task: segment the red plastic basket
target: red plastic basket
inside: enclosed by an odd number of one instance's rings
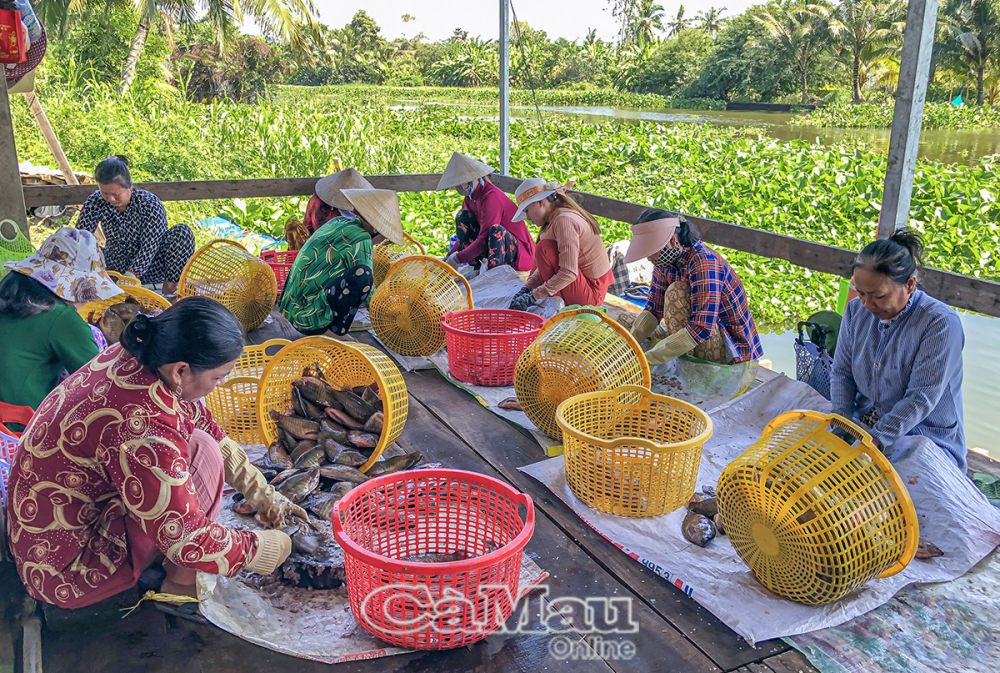
[[[357,487],[335,504],[332,516],[334,535],[344,552],[349,601],[353,615],[365,630],[392,645],[414,649],[446,650],[475,643],[501,627],[511,615],[517,601],[522,552],[534,532],[535,515],[531,498],[498,480],[475,473],[457,470],[426,469],[383,475]],[[463,551],[475,557],[439,563],[413,559],[426,554],[455,554]],[[518,513],[521,506],[526,509],[523,517]]]
[[[515,367],[520,356],[536,338],[545,321],[541,316],[521,311],[494,309],[475,309],[448,314],[442,317],[442,327],[445,332],[450,374],[459,381],[481,386],[513,386]]]
[[[30,407],[10,405],[0,402],[0,503],[6,504],[6,489],[10,467],[13,463],[14,454],[19,439],[22,433],[10,430],[6,424],[18,424],[27,426],[35,412]]]
[[[299,251],[294,249],[293,251],[265,251],[260,254],[260,259],[266,262],[271,268],[274,271],[277,283],[277,290],[280,295]]]

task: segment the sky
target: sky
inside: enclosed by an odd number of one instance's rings
[[[495,40],[499,29],[499,0],[480,0],[472,2],[449,0],[371,0],[364,2],[353,0],[313,0],[322,22],[334,27],[342,27],[362,7],[381,27],[383,36],[391,39],[402,36],[410,37],[422,32],[433,41],[450,36],[456,27],[461,27],[471,35]],[[513,7],[518,19],[547,32],[550,38],[564,37],[571,40],[585,37],[588,28],[595,28],[600,37],[609,40],[616,36],[618,28],[611,14],[611,3],[607,0],[514,0]],[[751,5],[762,4],[764,0],[659,0],[667,18],[674,18],[680,5],[684,6],[686,17],[693,17],[712,6],[728,8],[723,17],[739,14]],[[407,23],[402,22],[403,13],[413,15],[415,19]]]

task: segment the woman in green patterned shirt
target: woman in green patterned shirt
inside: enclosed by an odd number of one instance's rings
[[[372,245],[386,239],[397,244],[403,244],[402,229],[397,195],[394,191],[373,189],[341,189],[333,204],[341,214],[321,226],[308,240],[299,252],[287,279],[279,305],[283,314],[297,330],[307,335],[321,334],[329,330],[341,335],[347,333],[358,309],[371,290],[373,284],[372,267]]]

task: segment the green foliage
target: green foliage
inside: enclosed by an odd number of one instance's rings
[[[225,98],[241,101],[254,102],[266,97],[268,90],[281,68],[281,64],[273,49],[259,37],[239,36],[226,42],[220,47],[216,41],[198,41],[191,45],[180,47],[171,59],[183,89],[188,96],[197,101],[203,101]]]
[[[840,103],[826,106],[794,119],[794,123],[811,126],[850,128],[866,128],[891,127],[893,112],[892,104],[883,104],[869,103],[854,105]],[[928,129],[942,128],[957,129],[990,128],[1000,127],[1000,107],[985,106],[981,107],[968,105],[957,107],[948,103],[925,103],[923,122],[923,128]]]
[[[650,57],[643,65],[639,73],[636,87],[639,91],[656,93],[669,97],[683,91],[688,91],[688,87],[697,79],[712,48],[712,41],[708,34],[694,29],[686,29],[677,34],[675,38],[661,42],[653,51]]]

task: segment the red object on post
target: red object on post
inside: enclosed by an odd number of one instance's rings
[[[27,46],[26,31],[19,10],[0,9],[0,63],[9,64],[20,64],[25,62],[27,58]]]

